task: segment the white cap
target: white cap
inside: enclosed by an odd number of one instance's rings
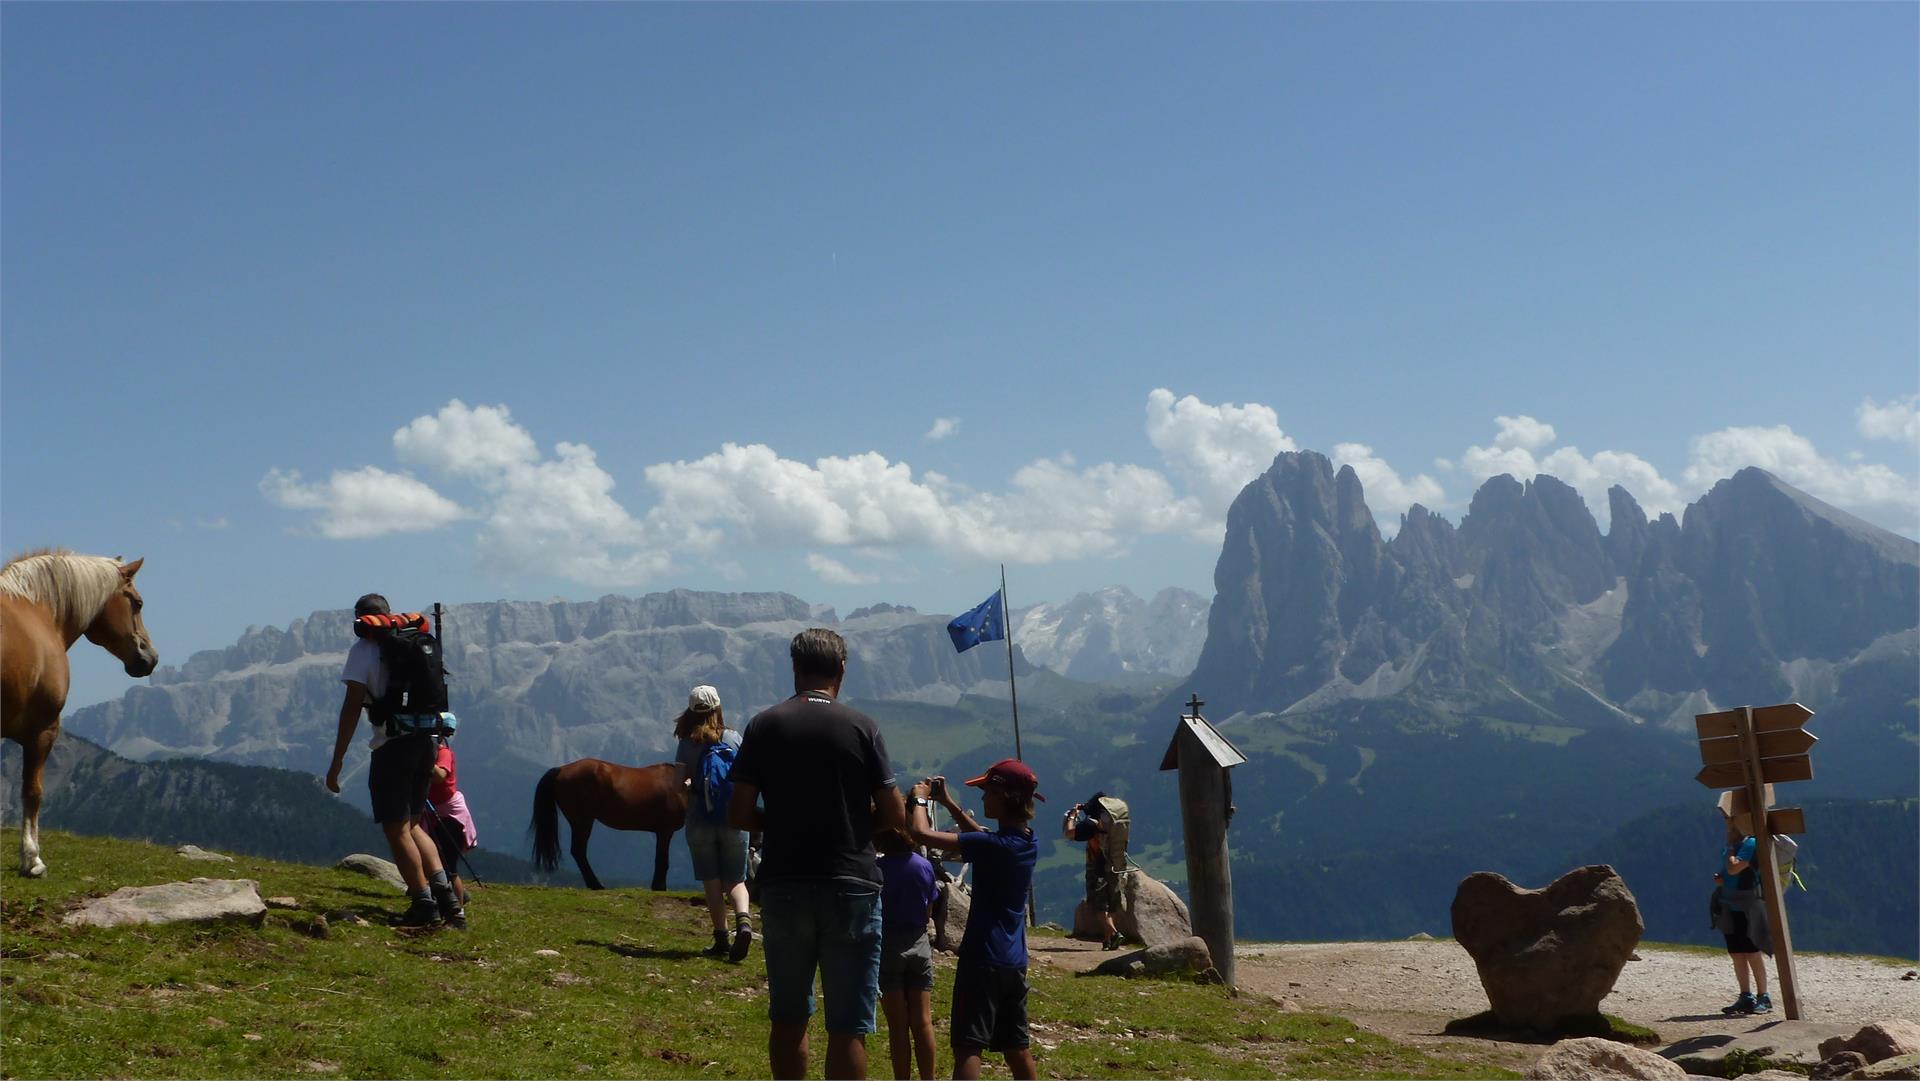
[[[687,711],[694,713],[705,713],[720,709],[721,701],[717,689],[707,684],[694,687],[689,695]]]

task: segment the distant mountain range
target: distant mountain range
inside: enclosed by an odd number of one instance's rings
[[[1372,936],[1444,929],[1444,900],[1466,872],[1495,869],[1529,885],[1568,857],[1639,859],[1629,826],[1650,816],[1711,813],[1713,793],[1699,786],[1691,716],[1714,708],[1797,700],[1815,710],[1815,780],[1781,787],[1783,804],[1808,803],[1810,853],[1832,829],[1893,833],[1920,788],[1920,546],[1833,509],[1756,469],[1721,482],[1682,514],[1649,521],[1624,489],[1610,493],[1611,527],[1603,534],[1575,491],[1552,477],[1488,480],[1457,526],[1414,506],[1392,540],[1382,537],[1354,472],[1307,451],[1284,454],[1232,504],[1212,601],[1169,589],[1146,601],[1119,587],[1017,611],[1014,632],[1024,753],[1060,806],[1103,789],[1134,804],[1134,851],[1153,873],[1180,882],[1183,856],[1174,778],[1156,769],[1179,707],[1191,693],[1250,760],[1235,770],[1234,860],[1244,936]],[[503,601],[454,607],[446,632],[464,778],[484,838],[513,839],[524,829],[534,779],[548,767],[585,755],[639,763],[668,757],[671,721],[694,683],[717,685],[735,725],[789,693],[786,640],[805,625],[835,626],[853,650],[845,695],[881,722],[902,777],[975,769],[1012,751],[1004,648],[954,653],[941,616],[881,603],[846,616],[788,595],[674,592],[580,603]],[[133,759],[189,755],[319,774],[330,750],[349,624],[343,610],[245,633],[232,648],[199,654],[114,701],[74,712],[67,727]],[[1797,940],[1810,949],[1903,949],[1917,934],[1896,909],[1828,907]],[[1078,854],[1046,824],[1038,887],[1043,913],[1061,919],[1079,889]],[[595,864],[640,874],[651,846],[595,838]],[[363,802],[364,748],[350,755],[348,798]],[[1686,913],[1648,915],[1649,926],[1689,927]],[[1838,878],[1873,874],[1840,858]]]

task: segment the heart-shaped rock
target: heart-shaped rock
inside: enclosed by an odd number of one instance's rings
[[[1454,936],[1473,958],[1492,1008],[1503,1024],[1545,1030],[1555,1029],[1566,1017],[1594,1015],[1636,947],[1644,927],[1634,896],[1611,866],[1595,865],[1573,870],[1542,890],[1523,889],[1492,872],[1476,872],[1462,880],[1451,908]]]

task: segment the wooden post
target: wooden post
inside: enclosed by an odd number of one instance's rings
[[[1216,970],[1229,987],[1236,987],[1234,957],[1234,922],[1230,862],[1226,834],[1229,810],[1227,770],[1220,762],[1216,749],[1208,746],[1196,729],[1206,723],[1199,715],[1200,700],[1195,695],[1190,703],[1194,725],[1183,718],[1172,749],[1177,761],[1193,933],[1205,941]]]
[[[1774,962],[1787,1020],[1800,1020],[1800,1013],[1793,967],[1791,938],[1784,901],[1784,889],[1779,881],[1774,859],[1771,827],[1759,744],[1754,728],[1753,709],[1743,706],[1739,712],[1740,738],[1745,757],[1749,822],[1755,841],[1759,883],[1766,907],[1774,949]]]

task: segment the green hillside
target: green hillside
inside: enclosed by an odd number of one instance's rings
[[[263,927],[66,929],[58,918],[74,901],[125,885],[153,884],[208,873],[155,845],[48,832],[44,838],[57,870],[48,879],[0,881],[5,970],[0,971],[1,1073],[9,1077],[764,1077],[765,1005],[759,954],[739,967],[697,956],[706,941],[704,910],[691,894],[495,886],[475,891],[472,932],[406,935],[383,924],[399,900],[353,873],[245,857],[217,873],[256,879],[263,896],[292,896],[301,907],[274,910]],[[1459,1061],[1391,1044],[1336,1017],[1280,1013],[1271,1003],[1184,981],[1075,979],[1039,965],[1030,1002],[1039,1068],[1049,1077],[1497,1077],[1463,1048]],[[944,1033],[952,969],[942,960],[934,998],[943,1072],[950,1064]],[[885,1031],[869,1041],[877,1076],[884,1075]],[[825,1040],[815,1039],[814,1077]],[[995,1059],[988,1076],[1006,1076]],[[317,935],[316,914],[330,923]]]

